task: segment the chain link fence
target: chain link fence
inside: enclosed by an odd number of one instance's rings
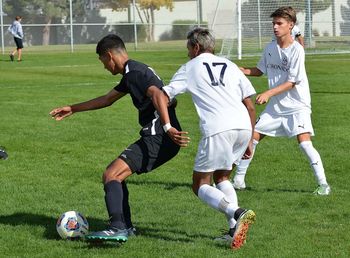
[[[317,1],[305,0],[300,1],[252,0],[184,0],[180,1],[160,0],[149,1],[129,0],[53,0],[49,1],[39,0],[0,0],[1,28],[1,39],[2,53],[7,48],[14,46],[13,38],[7,30],[16,15],[23,16],[24,43],[27,50],[43,49],[53,47],[67,51],[79,51],[96,44],[99,39],[110,33],[117,33],[136,50],[169,49],[184,49],[187,31],[196,26],[205,26],[213,31],[217,39],[217,47],[220,52],[222,42],[230,46],[223,46],[222,54],[234,58],[240,55],[244,56],[260,54],[266,43],[272,39],[272,25],[270,15],[274,10],[283,5],[293,6],[297,11],[298,25],[302,32],[305,39],[307,53],[329,53],[350,52],[350,0],[321,0]]]

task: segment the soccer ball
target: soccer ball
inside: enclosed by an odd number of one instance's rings
[[[59,235],[64,239],[75,239],[83,237],[88,233],[88,227],[89,227],[87,219],[80,213],[76,211],[69,211],[64,213],[59,217],[59,218],[56,224],[56,228]]]

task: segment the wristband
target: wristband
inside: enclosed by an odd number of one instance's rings
[[[172,128],[171,124],[170,123],[166,123],[168,124],[163,125],[163,129],[166,133],[170,128]]]

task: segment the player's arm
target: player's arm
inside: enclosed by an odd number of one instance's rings
[[[85,111],[98,109],[106,107],[111,105],[116,101],[125,95],[126,95],[126,93],[115,91],[117,90],[113,89],[105,95],[92,99],[88,101],[68,106],[61,107],[53,109],[50,113],[50,114],[54,119],[58,121],[63,119],[77,112],[81,112]]]
[[[286,82],[274,88],[268,90],[262,93],[257,95],[256,100],[256,104],[263,104],[267,103],[269,99],[273,96],[279,95],[280,94],[291,89],[295,86],[295,82]]]
[[[147,96],[149,96],[152,100],[153,104],[157,111],[160,117],[164,130],[175,143],[182,147],[187,147],[190,140],[188,136],[186,136],[189,132],[179,131],[175,128],[171,126],[168,110],[169,97],[166,95],[167,94],[158,88],[159,87],[154,86],[150,86],[147,90]]]
[[[301,35],[300,35],[296,37],[296,41],[300,43],[303,47],[304,48],[305,48],[304,37]]]
[[[240,67],[240,69],[245,75],[250,76],[259,76],[263,75],[263,72],[258,69],[257,67],[253,67],[249,68]]]
[[[249,143],[248,147],[242,158],[245,159],[250,159],[253,153],[253,138],[256,120],[256,112],[254,103],[251,97],[248,97],[244,99],[242,101],[246,108],[247,108],[251,123],[252,130],[252,134],[251,139]]]

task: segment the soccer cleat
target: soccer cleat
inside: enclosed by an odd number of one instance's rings
[[[237,221],[236,227],[231,244],[231,248],[234,249],[239,249],[244,244],[246,239],[249,226],[255,222],[256,217],[255,213],[251,210],[244,210],[240,215]]]
[[[110,227],[110,228],[107,229],[102,231],[93,232],[85,236],[85,239],[88,241],[107,241],[126,242],[128,239],[128,230],[126,229],[119,229]]]
[[[214,240],[215,242],[230,243],[233,241],[233,237],[228,233],[230,232],[228,232],[224,233],[224,234],[220,236],[215,238]]]
[[[324,185],[319,185],[315,191],[314,190],[314,194],[319,195],[329,195],[331,191],[331,189],[329,185],[327,184],[322,184]]]
[[[244,181],[243,182],[233,181],[233,182],[232,184],[235,190],[244,190],[246,189],[246,185]]]
[[[12,54],[10,54],[10,60],[13,61],[14,61],[14,55]]]
[[[136,228],[135,227],[131,227],[127,229],[127,233],[128,237],[132,237],[136,236]]]
[[[5,150],[3,146],[2,148],[0,145],[0,161],[1,159],[6,160],[8,157],[8,155]]]

